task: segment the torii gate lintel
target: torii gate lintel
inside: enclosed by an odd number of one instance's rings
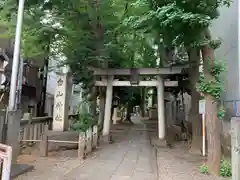
[[[166,68],[133,68],[122,68],[118,69],[108,68],[103,69],[101,68],[90,68],[94,73],[95,76],[104,76],[108,77],[104,80],[95,82],[95,86],[105,86],[107,87],[105,107],[104,121],[103,134],[104,139],[109,139],[110,126],[111,122],[111,111],[113,91],[113,86],[132,86],[136,87],[143,86],[151,87],[153,86],[157,87],[158,113],[158,139],[165,139],[165,126],[164,103],[164,86],[171,87],[178,86],[178,81],[164,81],[164,78],[162,76],[166,75],[177,74],[181,74],[183,69],[188,67],[184,66],[176,66],[178,67]],[[155,81],[155,79],[148,81],[139,81],[139,77],[137,77],[141,75],[154,75],[158,77]],[[131,75],[130,81],[121,81],[114,79],[114,75]]]

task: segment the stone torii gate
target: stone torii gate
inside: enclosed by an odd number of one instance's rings
[[[169,68],[124,68],[120,69],[116,68],[117,69],[111,68],[106,69],[100,68],[90,68],[94,73],[95,76],[101,76],[106,78],[101,81],[96,81],[95,86],[107,86],[105,108],[104,116],[103,135],[103,139],[108,139],[109,134],[110,130],[111,118],[111,111],[113,91],[113,86],[118,86],[147,87],[157,87],[157,95],[158,109],[157,107],[158,115],[158,139],[165,139],[165,126],[164,103],[164,87],[173,87],[178,86],[178,81],[170,81],[164,80],[164,76],[168,75],[181,74],[183,69],[187,67],[183,66],[177,66]],[[118,79],[114,79],[115,74],[116,75],[130,76],[130,81],[119,81]],[[139,80],[139,75],[150,76],[155,76],[158,78],[147,81],[143,81]]]

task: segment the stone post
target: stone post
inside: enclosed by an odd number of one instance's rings
[[[106,94],[105,111],[104,116],[103,133],[103,138],[105,139],[107,135],[107,139],[110,131],[111,117],[112,95],[113,95],[113,85],[112,87],[113,76],[109,76],[107,80],[107,90]]]
[[[70,92],[72,92],[68,89],[72,87],[71,82],[70,76],[68,70],[65,70],[63,73],[59,74],[57,80],[57,84],[55,92],[54,103],[53,122],[53,131],[63,131],[68,130],[69,126],[68,116],[69,108],[69,104]]]
[[[172,114],[172,102],[166,102],[166,107],[165,105],[166,111],[166,115],[165,113],[166,119],[166,124],[171,125],[173,125],[174,124]]]
[[[16,110],[18,111],[9,111],[8,114],[8,121],[7,136],[7,140],[6,138],[7,145],[11,146],[13,151],[12,152],[12,162],[14,165],[17,161],[17,158],[20,153],[20,147],[19,138],[20,126],[21,114],[21,110]]]
[[[174,103],[172,105],[172,109],[173,113],[172,116],[173,114],[173,119],[174,123],[177,123],[176,118],[176,101],[175,99],[172,103]]]
[[[3,137],[7,135],[5,133],[7,132],[4,132],[6,128],[5,122],[6,116],[6,110],[5,109],[1,109],[0,112],[0,138],[2,139],[0,139],[3,144],[4,140],[6,137]]]
[[[113,111],[113,117],[112,115],[113,124],[117,124],[118,117],[117,116],[118,108],[116,106]]]
[[[231,155],[232,159],[231,165],[232,163],[232,180],[239,180],[240,178],[240,118],[238,117],[233,117],[231,120],[231,143],[232,151]]]
[[[164,87],[163,80],[161,76],[157,76],[157,83],[158,81],[157,88],[157,96],[158,104],[157,108],[158,112],[158,138],[160,139],[164,139],[165,137],[165,124],[164,107]]]

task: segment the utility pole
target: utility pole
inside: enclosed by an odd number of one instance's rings
[[[24,8],[24,0],[19,0],[18,11],[16,28],[15,39],[14,49],[13,60],[11,77],[10,86],[9,99],[9,103],[7,111],[6,121],[7,125],[7,134],[6,141],[8,145],[12,146],[13,152],[13,162],[14,164],[19,153],[20,147],[18,140],[18,136],[20,129],[20,123],[21,113],[19,109],[17,109],[17,100],[16,96],[17,92],[17,87],[18,79],[22,79],[21,74],[19,70],[20,60],[20,51],[21,35],[23,18]],[[19,101],[19,97],[18,95],[18,99]]]
[[[24,58],[20,57],[19,68],[18,74],[17,89],[16,105],[16,109],[20,109],[21,101],[22,90],[23,78],[23,70],[24,64],[23,59]]]
[[[18,10],[17,21],[15,37],[14,51],[12,69],[10,86],[9,101],[8,111],[12,111],[16,110],[16,99],[17,83],[19,66],[20,52],[21,35],[23,18],[24,6],[24,0],[19,0],[19,5]]]

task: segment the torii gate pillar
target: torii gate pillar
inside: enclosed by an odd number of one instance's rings
[[[109,140],[109,136],[111,121],[111,108],[112,104],[113,88],[112,82],[113,80],[113,76],[108,76],[107,81],[107,87],[106,96],[105,109],[104,118],[103,131],[103,135],[104,141],[108,141]]]
[[[164,139],[165,137],[165,123],[164,106],[164,87],[163,78],[161,76],[157,76],[157,100],[158,104],[157,108],[158,112],[158,138],[160,139]]]

